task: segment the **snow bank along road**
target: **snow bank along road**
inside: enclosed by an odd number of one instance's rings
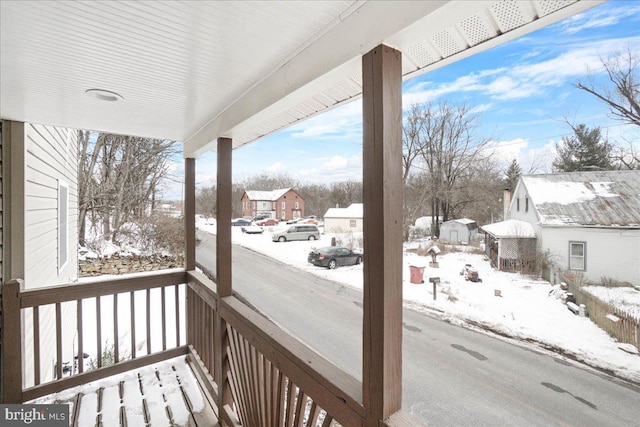
[[[640,416],[640,388],[553,355],[453,325],[405,308],[403,346],[403,408],[431,426],[471,425],[476,426],[516,425],[521,426],[636,426]],[[361,360],[362,294],[358,291],[304,272],[241,247],[233,246],[233,288],[274,321],[355,377],[361,378]],[[215,272],[215,236],[201,232],[201,242],[197,249],[197,261]]]

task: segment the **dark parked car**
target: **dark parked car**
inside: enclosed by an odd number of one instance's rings
[[[339,266],[358,265],[362,262],[364,256],[360,253],[354,252],[347,248],[341,247],[324,247],[310,252],[308,256],[308,262],[314,265],[328,268],[329,269],[334,269]]]
[[[248,226],[252,224],[253,223],[249,220],[245,219],[234,219],[236,220],[232,220],[232,226]]]

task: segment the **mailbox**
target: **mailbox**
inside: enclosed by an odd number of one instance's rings
[[[429,282],[433,284],[433,299],[436,300],[436,284],[441,282],[439,277],[430,277],[428,280]]]

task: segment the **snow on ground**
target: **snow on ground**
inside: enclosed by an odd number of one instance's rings
[[[537,342],[538,346],[556,351],[569,357],[635,382],[640,382],[640,357],[621,350],[618,343],[589,319],[572,314],[562,302],[554,296],[558,290],[548,282],[531,278],[515,273],[500,272],[492,268],[482,255],[464,252],[453,252],[438,256],[439,268],[427,267],[431,258],[405,252],[403,263],[403,296],[406,306],[435,315],[453,323],[479,328],[527,342]],[[333,234],[321,234],[320,241],[301,241],[280,243],[272,242],[271,233],[279,227],[266,227],[264,234],[244,234],[239,227],[233,227],[232,238],[235,243],[316,275],[359,289],[363,288],[362,266],[342,267],[332,270],[313,266],[307,262],[307,255],[312,249],[330,245]],[[478,270],[482,282],[475,283],[466,281],[460,273],[465,264],[470,264]],[[410,284],[410,265],[424,267],[424,284]],[[198,220],[197,228],[215,234],[215,221]],[[640,292],[635,291],[625,295],[625,302],[634,301],[640,307]],[[427,281],[429,277],[439,277],[441,282],[437,287],[435,301],[433,294],[433,285]],[[496,296],[495,290],[499,290],[501,296]]]

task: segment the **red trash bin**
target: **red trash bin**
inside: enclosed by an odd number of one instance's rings
[[[412,266],[410,264],[410,282],[413,284],[420,284],[424,283],[423,276],[425,268],[426,267]]]

